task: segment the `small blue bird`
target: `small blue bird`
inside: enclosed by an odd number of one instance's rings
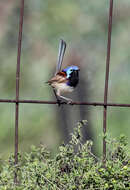
[[[79,70],[78,66],[74,66],[74,65],[68,67],[62,70],[61,69],[62,64],[64,55],[65,53],[66,46],[66,42],[65,41],[61,39],[59,47],[59,51],[58,58],[57,66],[55,76],[48,81],[47,83],[54,89],[55,95],[62,99],[66,100],[68,104],[72,103],[72,100],[61,95],[61,94],[69,92],[72,92],[77,85],[79,81]]]

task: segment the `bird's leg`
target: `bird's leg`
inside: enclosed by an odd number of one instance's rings
[[[60,95],[59,97],[62,99],[66,100],[67,102],[67,104],[72,104],[73,100],[71,99]]]
[[[56,93],[58,97],[62,99],[67,101],[67,104],[72,104],[73,100],[72,102],[72,99],[66,98],[68,97],[61,96],[59,91],[56,92],[58,93]]]
[[[54,88],[53,89],[57,102],[59,107],[61,104],[59,103],[61,103],[60,99],[59,99],[57,94]]]

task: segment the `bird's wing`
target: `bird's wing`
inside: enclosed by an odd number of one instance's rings
[[[55,75],[59,72],[61,71],[62,61],[63,63],[63,58],[65,53],[66,47],[66,42],[65,41],[61,39],[60,42],[59,47],[58,58],[57,62],[56,71]]]
[[[64,72],[60,72],[58,73],[57,74],[57,75],[50,79],[47,83],[51,84],[55,82],[59,83],[63,83],[67,81],[68,79],[64,76],[66,75],[62,73]]]

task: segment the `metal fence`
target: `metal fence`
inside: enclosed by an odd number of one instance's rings
[[[19,104],[23,103],[40,104],[56,104],[59,102],[55,101],[49,101],[29,100],[20,100],[19,97],[20,71],[21,55],[22,35],[23,30],[24,10],[24,0],[21,0],[20,11],[19,31],[18,42],[17,59],[16,78],[16,98],[14,99],[0,99],[0,103],[11,103],[15,104],[15,151],[14,155],[15,159],[15,163],[13,164],[17,165],[18,163],[18,149],[19,141],[18,139],[19,135],[18,131],[19,121]],[[72,105],[79,105],[96,106],[100,106],[104,108],[103,111],[103,131],[104,135],[103,140],[103,164],[105,164],[106,160],[106,144],[105,135],[107,127],[106,123],[107,121],[107,108],[108,106],[119,107],[130,107],[130,104],[122,104],[112,103],[108,103],[108,92],[109,72],[110,59],[111,49],[111,37],[112,29],[113,9],[113,0],[110,0],[109,12],[108,21],[108,37],[107,48],[106,67],[105,81],[104,94],[104,101],[102,102],[73,102]],[[15,184],[17,181],[17,171],[15,174],[15,180],[14,178]],[[61,102],[61,104],[66,104],[65,102]]]

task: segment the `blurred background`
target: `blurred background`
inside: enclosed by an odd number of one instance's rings
[[[72,94],[67,97],[72,97],[76,101],[96,101],[103,102],[107,40],[107,30],[109,1],[81,0],[76,1],[74,0],[27,0],[25,4],[24,29],[23,34],[21,65],[20,99],[51,100],[56,100],[52,90],[45,82],[52,77],[55,72],[59,42],[62,37],[67,43],[67,48],[63,65],[63,69],[66,65],[75,64],[80,66],[80,82],[78,86]],[[94,151],[97,155],[101,155],[102,151],[102,139],[103,107],[81,106],[60,106],[54,105],[20,104],[19,133],[19,147],[20,151],[28,151],[31,145],[38,145],[41,143],[48,147],[54,153],[57,151],[58,147],[63,141],[67,143],[70,137],[69,135],[73,130],[77,122],[83,119],[88,121],[88,125],[84,127],[83,133],[84,141],[91,138],[94,142]],[[123,103],[130,103],[130,36],[130,0],[114,0],[114,6],[113,27],[110,72],[109,89],[108,102]],[[16,68],[18,31],[20,0],[5,0],[0,2],[0,99],[4,98],[15,99],[15,82]],[[5,157],[14,151],[14,146],[15,104],[0,103],[0,157]],[[121,133],[126,135],[130,144],[130,108],[109,107],[108,110],[107,130],[112,137],[119,137]]]

